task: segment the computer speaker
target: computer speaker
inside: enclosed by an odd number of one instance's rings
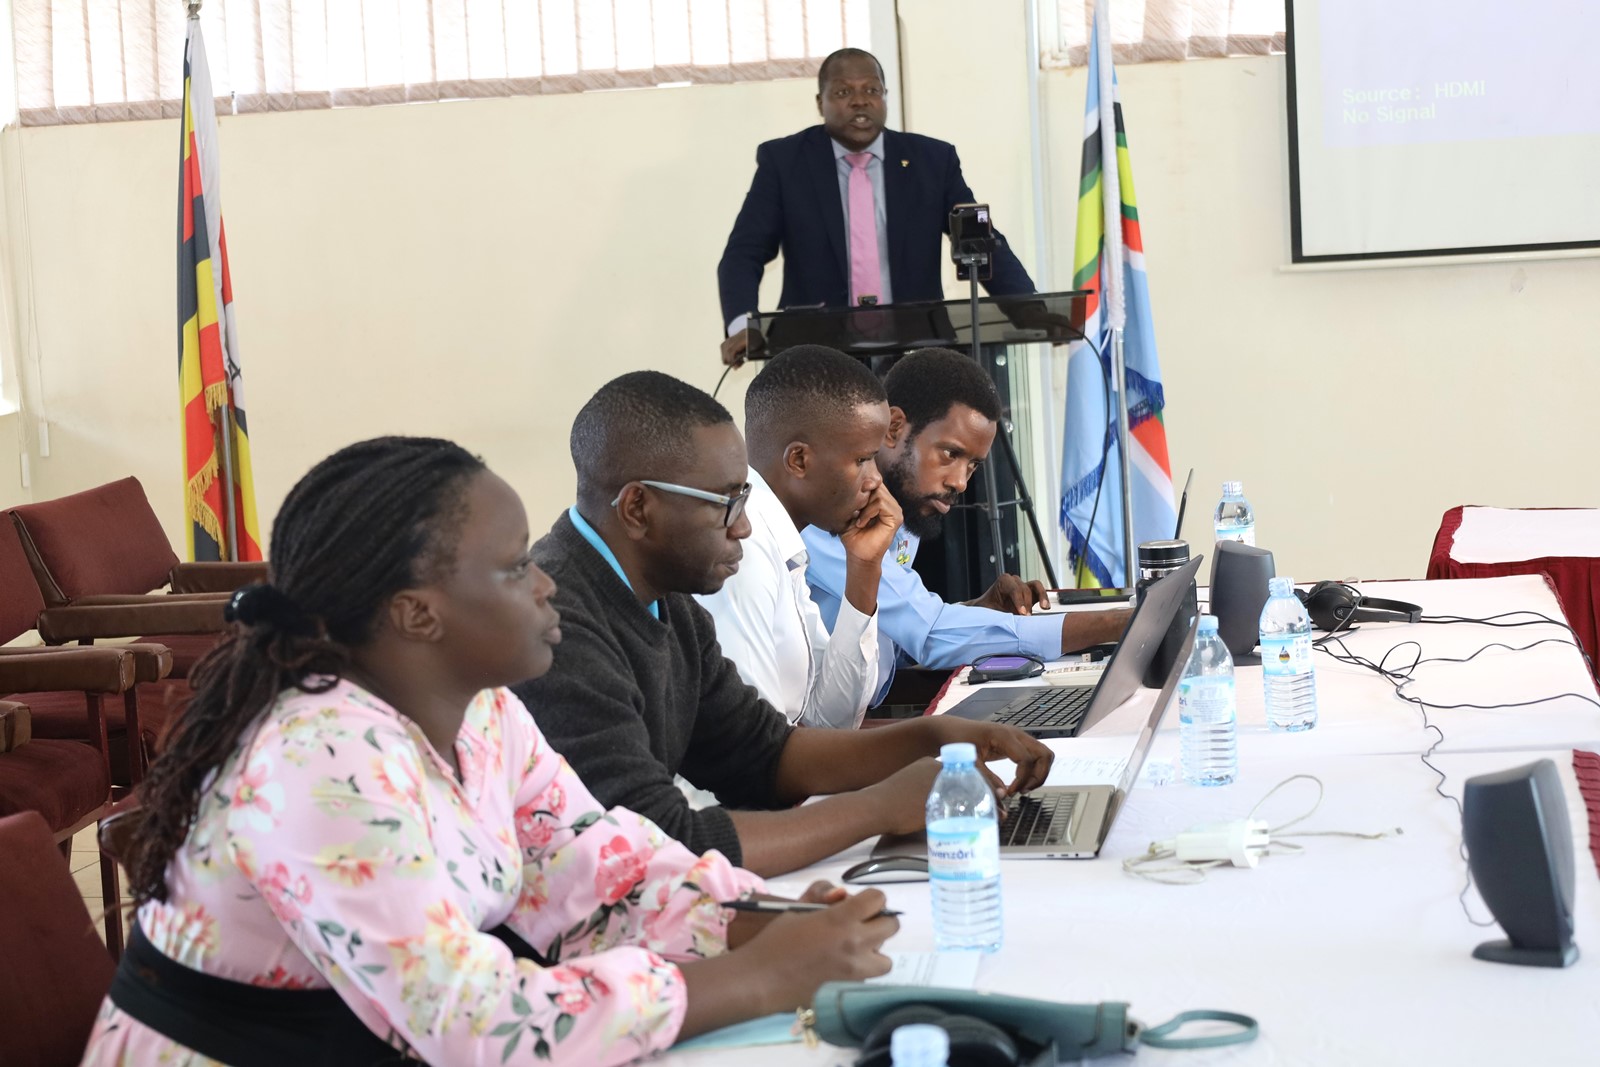
[[[1252,653],[1258,641],[1261,612],[1268,598],[1268,581],[1276,575],[1272,552],[1233,541],[1218,541],[1215,546],[1210,575],[1210,613],[1217,617],[1219,635],[1236,663],[1259,663],[1259,658]]]
[[[1508,938],[1481,944],[1472,952],[1475,959],[1552,968],[1570,966],[1579,956],[1573,940],[1575,875],[1573,841],[1563,790],[1555,764],[1547,758],[1521,767],[1471,778],[1465,783],[1463,805],[1463,839],[1469,854],[1469,868],[1482,898]]]

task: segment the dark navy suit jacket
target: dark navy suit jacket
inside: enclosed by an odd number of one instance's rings
[[[831,139],[820,124],[790,136],[761,144],[756,152],[757,169],[717,269],[724,325],[756,307],[763,268],[782,250],[784,262],[780,309],[810,305],[845,306],[849,300],[846,227]],[[954,204],[974,201],[953,145],[921,135],[884,130],[884,188],[892,295],[896,302],[942,299],[941,270],[949,210]],[[1034,283],[998,231],[992,278],[984,287],[991,293],[1004,295],[1034,292]]]

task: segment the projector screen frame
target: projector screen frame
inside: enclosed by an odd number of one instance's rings
[[[1303,236],[1297,88],[1296,39],[1294,19],[1296,0],[1285,0],[1286,106],[1289,159],[1291,263],[1308,265],[1390,260],[1425,260],[1433,258],[1494,257],[1514,253],[1530,254],[1594,250],[1600,256],[1600,238],[1579,241],[1404,249],[1380,251],[1307,255],[1304,251]]]

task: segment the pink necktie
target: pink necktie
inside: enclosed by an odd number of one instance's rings
[[[851,166],[848,184],[849,231],[849,249],[851,273],[850,306],[858,306],[864,296],[881,297],[882,283],[879,255],[874,191],[866,169],[871,153],[859,152],[845,155]]]

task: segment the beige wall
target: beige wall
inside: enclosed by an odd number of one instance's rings
[[[754,143],[812,122],[812,85],[790,82],[224,118],[221,135],[227,213],[261,509],[267,519],[305,467],[342,443],[383,432],[441,433],[480,451],[523,492],[537,530],[569,499],[573,483],[564,440],[573,412],[601,381],[630,368],[657,367],[709,388],[717,379],[715,262],[752,170]],[[1164,370],[1174,470],[1198,469],[1188,532],[1199,541],[1221,478],[1241,477],[1260,514],[1260,538],[1296,576],[1421,574],[1439,514],[1452,504],[1600,505],[1589,407],[1600,386],[1600,260],[1289,274],[1282,57],[1124,67],[1121,72]],[[136,473],[181,545],[173,274],[174,130],[166,123],[7,131],[3,145],[27,184],[7,183],[7,233],[13,257],[32,266],[16,275],[21,338],[25,394],[51,423],[51,456],[34,460],[33,497],[42,498]],[[971,181],[1034,267],[1022,23],[968,15],[1022,5],[922,0],[904,5],[908,128],[958,142]],[[1083,72],[1052,72],[1044,78],[1051,248],[1057,283],[1068,277],[1083,95]],[[729,381],[736,400],[750,372]]]
[[[15,412],[0,413],[0,510],[32,501],[32,492],[22,486],[18,427],[21,417]]]
[[[720,333],[714,267],[752,169],[756,136],[806,124],[813,101],[803,82],[790,82],[224,118],[221,123],[224,196],[260,506],[266,520],[307,466],[341,444],[379,433],[445,434],[479,451],[523,493],[540,530],[573,493],[565,436],[574,412],[601,382],[628,369],[656,367],[711,388]],[[51,428],[51,456],[34,462],[34,495],[48,498],[130,473],[139,476],[177,545],[182,545],[174,296],[175,135],[168,123],[126,123],[8,132],[26,180],[25,196],[7,202],[30,259],[40,367],[22,361],[25,392],[39,395]],[[23,315],[23,351],[33,340]]]

